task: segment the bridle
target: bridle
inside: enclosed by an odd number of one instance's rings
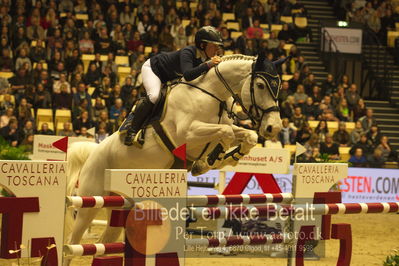
[[[277,104],[277,100],[278,92],[274,93],[268,81],[264,76],[268,75],[278,79],[278,90],[281,86],[281,82],[278,75],[274,76],[266,72],[258,71],[255,70],[255,61],[252,65],[251,77],[250,88],[250,92],[251,104],[248,111],[247,110],[238,94],[235,94],[219,70],[218,65],[215,68],[215,72],[218,77],[225,87],[230,93],[234,100],[233,105],[236,101],[240,105],[243,111],[251,121],[253,125],[259,127],[260,123],[265,115],[272,112],[280,112],[280,108]],[[256,101],[254,83],[256,78],[262,79],[268,87],[271,95],[273,96],[276,105],[270,107],[265,109],[258,105]]]
[[[223,111],[226,111],[229,118],[236,118],[240,120],[245,120],[239,117],[236,113],[233,112],[233,107],[235,103],[238,103],[247,117],[246,119],[250,119],[254,126],[254,129],[259,129],[259,126],[264,116],[265,115],[272,112],[280,112],[280,108],[277,104],[277,100],[278,92],[274,93],[266,77],[264,77],[268,75],[279,80],[278,85],[278,90],[281,86],[281,82],[277,75],[274,76],[266,72],[258,71],[255,70],[255,61],[252,65],[250,91],[251,104],[248,110],[244,105],[239,95],[234,92],[223,76],[219,69],[218,64],[214,67],[216,75],[230,94],[234,100],[230,108],[227,108],[226,102],[220,99],[213,94],[193,84],[180,80],[178,83],[187,85],[197,89],[219,101],[220,105],[219,116],[219,123],[221,118]],[[255,93],[254,82],[256,78],[260,78],[266,83],[273,98],[276,103],[276,105],[270,107],[265,109],[258,104],[256,100]]]

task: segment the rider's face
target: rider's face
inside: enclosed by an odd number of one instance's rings
[[[208,57],[211,58],[217,55],[220,48],[218,45],[211,43],[206,43],[205,52]]]

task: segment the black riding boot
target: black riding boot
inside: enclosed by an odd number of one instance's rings
[[[124,144],[128,146],[131,146],[137,134],[140,130],[142,127],[144,122],[148,117],[150,115],[154,105],[148,98],[146,98],[142,101],[138,102],[136,107],[135,108],[134,112],[134,116],[130,126],[126,134]]]

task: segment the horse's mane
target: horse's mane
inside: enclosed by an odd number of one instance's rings
[[[233,54],[231,55],[226,55],[222,57],[220,58],[222,58],[222,62],[226,61],[237,60],[244,60],[249,61],[249,60],[253,61],[257,58],[253,56],[251,56],[240,54]]]

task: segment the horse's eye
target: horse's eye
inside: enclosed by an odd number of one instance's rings
[[[262,90],[265,88],[264,84],[262,83],[257,83],[257,87]]]

